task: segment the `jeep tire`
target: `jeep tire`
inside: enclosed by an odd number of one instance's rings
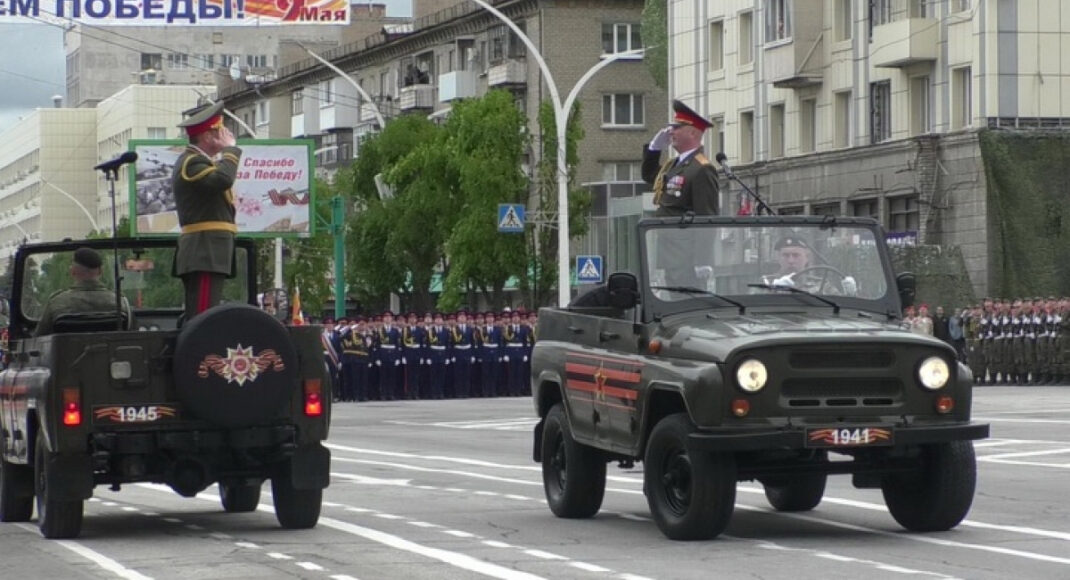
[[[223,509],[228,513],[245,513],[255,511],[259,505],[262,483],[258,483],[254,485],[242,483],[228,483],[220,482],[219,486],[221,502]]]
[[[271,483],[275,515],[280,525],[286,529],[307,529],[316,526],[321,511],[322,501],[322,489],[299,489],[294,486],[293,482],[291,462],[287,461],[276,473],[272,478]]]
[[[84,502],[80,500],[62,500],[52,497],[49,481],[54,478],[48,460],[51,454],[47,448],[43,434],[38,434],[36,438],[34,461],[34,473],[38,526],[42,535],[49,539],[65,539],[74,538],[79,535],[83,519]]]
[[[907,530],[922,532],[950,530],[964,519],[972,504],[976,485],[976,460],[972,441],[955,441],[946,443],[919,445],[918,469],[907,473],[890,475],[882,479],[881,486],[886,505],[894,519]]]
[[[285,407],[298,383],[296,350],[286,327],[266,312],[245,304],[229,303],[214,307],[198,315],[183,326],[176,341],[173,371],[177,394],[190,414],[222,427],[239,428],[271,422]]]
[[[674,540],[704,540],[716,537],[727,527],[734,509],[737,470],[734,456],[726,453],[702,452],[689,452],[687,439],[695,429],[685,413],[677,413],[663,418],[656,424],[648,440],[644,463],[644,488],[651,513],[656,523],[665,536]]]
[[[0,457],[0,522],[26,522],[32,518],[34,498],[33,493],[33,470],[28,466],[13,464]]]
[[[558,403],[553,406],[546,417],[542,433],[541,450],[544,491],[550,508],[554,515],[561,518],[591,518],[598,512],[603,502],[606,482],[606,460],[598,450],[579,443],[572,437],[567,417],[562,404]]]

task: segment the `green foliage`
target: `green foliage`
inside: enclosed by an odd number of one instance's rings
[[[1015,297],[1070,293],[1070,208],[1067,203],[1070,198],[1070,136],[1064,132],[1017,132],[988,130],[981,132],[979,138],[986,179],[989,240],[989,289],[992,296]]]
[[[318,234],[311,237],[285,241],[289,255],[285,262],[284,274],[287,288],[291,289],[300,288],[302,308],[305,312],[318,316],[323,310],[325,302],[333,296],[333,286],[329,275],[333,258],[333,236],[323,228],[318,228]],[[331,219],[331,198],[335,193],[331,185],[321,181],[316,184],[316,190],[323,193],[317,197],[312,219],[321,225],[329,224]]]
[[[668,85],[668,45],[667,4],[665,0],[647,0],[642,13],[641,28],[641,35],[646,49],[643,60],[647,65],[652,77],[659,88],[666,89]]]

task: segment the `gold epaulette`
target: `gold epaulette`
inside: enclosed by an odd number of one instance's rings
[[[694,155],[694,159],[703,165],[710,165],[710,161],[703,153],[699,152]]]

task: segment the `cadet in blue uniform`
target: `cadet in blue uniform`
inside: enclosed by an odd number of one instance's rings
[[[480,338],[482,361],[482,393],[484,397],[493,397],[503,394],[501,365],[502,357],[502,331],[495,321],[495,313],[487,311],[484,315],[485,323],[480,330]]]
[[[456,398],[468,398],[472,379],[472,373],[476,355],[475,350],[476,343],[475,338],[475,330],[467,322],[467,312],[462,310],[457,313],[457,325],[452,332],[452,341],[454,352],[454,389]]]
[[[527,346],[529,335],[527,327],[521,323],[521,315],[518,311],[514,311],[508,324],[503,327],[503,335],[506,355],[503,359],[508,370],[508,380],[507,387],[509,396],[519,396],[525,392],[525,384],[528,380],[524,373],[525,364],[527,360]]]
[[[378,333],[377,343],[379,350],[380,393],[383,400],[393,400],[401,398],[404,381],[402,362],[402,332],[394,323],[393,312],[387,311],[382,314],[383,324]]]
[[[410,312],[407,316],[408,323],[404,326],[403,335],[404,354],[403,359],[405,378],[405,391],[404,398],[411,399],[420,399],[420,392],[426,388],[422,383],[422,378],[424,363],[424,353],[425,331],[418,323],[418,318],[416,312]]]
[[[428,362],[429,376],[427,397],[433,399],[442,399],[445,395],[445,386],[446,376],[451,368],[451,359],[453,355],[451,340],[451,330],[444,325],[442,313],[436,313],[432,318],[432,324],[428,327],[427,334]]]
[[[527,330],[528,343],[525,349],[524,370],[525,381],[523,394],[531,396],[531,369],[533,349],[536,341],[537,311],[529,312],[525,323]]]

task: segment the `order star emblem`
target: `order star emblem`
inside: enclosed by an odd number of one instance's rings
[[[246,381],[254,381],[259,373],[259,369],[256,359],[253,354],[253,347],[243,348],[240,342],[236,348],[227,347],[227,356],[222,359],[224,365],[219,374],[229,382],[236,382],[239,386],[243,386]]]

